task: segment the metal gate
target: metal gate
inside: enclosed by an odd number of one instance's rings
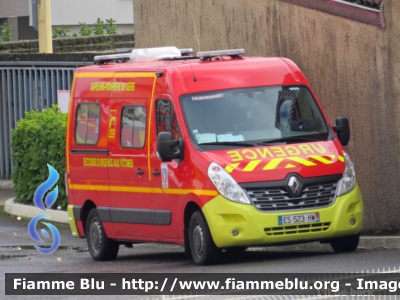
[[[13,166],[11,156],[11,133],[20,119],[24,117],[25,112],[31,110],[42,110],[49,107],[53,104],[57,104],[57,90],[71,90],[74,72],[76,67],[86,64],[84,63],[54,62],[0,62],[0,179],[10,179]]]

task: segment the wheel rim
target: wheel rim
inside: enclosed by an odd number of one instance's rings
[[[97,252],[100,250],[101,244],[101,234],[100,227],[97,220],[94,220],[92,224],[91,223],[90,234],[90,240],[93,250]]]
[[[202,227],[201,228],[200,224],[197,224],[194,229],[193,232],[193,242],[194,250],[198,256],[201,256],[203,252],[204,244],[204,239]]]

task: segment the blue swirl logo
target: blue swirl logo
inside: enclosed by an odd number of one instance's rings
[[[46,207],[50,208],[55,202],[57,198],[58,194],[58,186],[55,187],[53,191],[49,192],[46,197],[44,201],[47,207],[44,206],[43,199],[47,191],[49,191],[52,186],[56,184],[59,178],[59,174],[51,165],[47,164],[49,171],[49,175],[48,179],[39,186],[36,190],[34,194],[34,202],[35,206],[42,210],[46,211]],[[34,245],[39,252],[43,254],[49,254],[55,251],[59,247],[60,243],[60,236],[59,232],[55,226],[49,223],[43,222],[43,224],[48,227],[54,237],[52,246],[49,248],[42,248],[38,246]],[[29,222],[28,227],[28,232],[31,238],[35,241],[39,243],[45,243],[39,236],[36,229],[38,223],[40,219],[52,219],[46,214],[41,214],[36,216]],[[45,229],[41,229],[41,233],[46,239],[49,238],[49,233]]]

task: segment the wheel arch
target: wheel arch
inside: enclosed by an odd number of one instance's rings
[[[82,227],[84,232],[85,238],[86,236],[86,225],[88,216],[90,211],[95,208],[97,207],[93,201],[89,199],[87,200],[86,200],[80,212],[80,219],[82,223]]]

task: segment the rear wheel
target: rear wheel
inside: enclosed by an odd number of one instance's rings
[[[337,238],[331,241],[330,244],[332,248],[336,253],[351,252],[355,251],[357,249],[359,242],[360,235],[358,234],[356,235],[349,236],[338,238]]]
[[[203,215],[200,211],[195,211],[191,217],[189,228],[189,239],[191,255],[194,262],[199,265],[205,265],[210,264],[216,262],[219,256],[220,250],[216,246],[213,240],[207,223]]]
[[[101,261],[114,260],[117,256],[119,249],[119,244],[112,240],[107,237],[103,227],[96,209],[92,209],[89,213],[86,226],[86,233],[88,248],[91,255],[94,260]]]

